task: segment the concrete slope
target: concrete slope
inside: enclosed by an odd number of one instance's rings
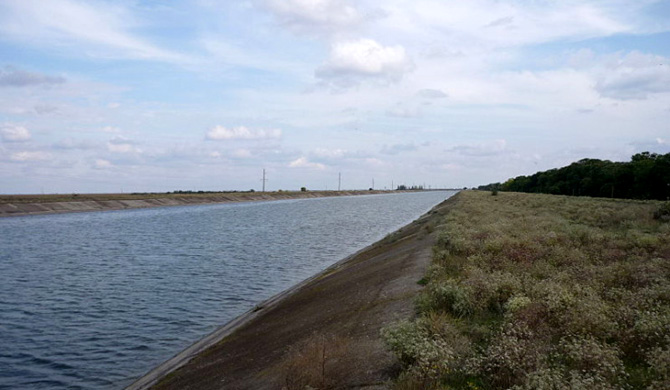
[[[142,208],[187,205],[236,202],[281,200],[339,196],[364,195],[403,192],[401,191],[325,191],[246,193],[214,194],[205,196],[171,196],[163,198],[133,199],[123,199],[123,194],[111,195],[113,197],[117,196],[121,199],[106,199],[109,195],[81,195],[92,198],[91,200],[74,201],[60,201],[56,202],[42,201],[27,202],[23,201],[14,201],[0,202],[0,217],[76,212],[84,212]],[[39,196],[31,196],[31,198],[39,198]],[[7,196],[10,200],[13,196]],[[45,200],[50,198],[46,195]]]
[[[394,357],[384,348],[380,335],[380,329],[396,320],[412,317],[414,312],[414,299],[422,287],[416,283],[423,277],[430,262],[437,227],[453,200],[454,196],[417,220],[377,243],[344,260],[320,274],[265,302],[151,372],[127,388],[134,390],[152,387],[157,389],[256,389],[305,388],[305,384],[321,388],[386,388],[396,364]]]

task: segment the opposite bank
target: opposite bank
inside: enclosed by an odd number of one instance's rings
[[[0,197],[0,217],[62,213],[99,211],[157,207],[253,201],[264,201],[326,197],[377,194],[403,191],[361,190],[354,190],[350,191],[316,191],[294,192],[246,192],[224,193],[186,194],[100,194],[65,195],[61,196],[51,195],[12,195]]]

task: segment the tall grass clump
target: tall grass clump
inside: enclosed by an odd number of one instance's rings
[[[357,362],[351,359],[350,349],[351,343],[350,339],[333,335],[314,334],[301,342],[288,351],[282,362],[282,379],[277,388],[284,390],[324,389],[323,390],[344,388],[349,374],[355,371]]]
[[[433,252],[433,263],[425,279],[427,284],[417,302],[418,318],[388,327],[381,333],[390,349],[396,354],[404,370],[395,383],[398,389],[670,389],[670,224],[657,214],[666,207],[660,202],[626,201],[501,192],[494,198],[486,192],[466,191],[457,195],[453,208],[446,216]]]

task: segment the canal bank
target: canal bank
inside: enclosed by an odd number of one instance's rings
[[[350,191],[303,191],[250,192],[210,193],[133,194],[81,194],[59,195],[0,195],[0,217],[63,213],[84,212],[160,207],[240,202],[319,198],[324,197],[381,194],[407,192],[406,191],[368,190],[352,190]]]
[[[417,282],[422,278],[430,261],[437,228],[449,208],[451,200],[446,200],[415,221],[309,279],[262,303],[156,368],[132,384],[128,389],[252,389],[303,388],[307,382],[317,380],[321,386],[364,388],[385,388],[397,362],[384,347],[379,336],[380,329],[390,323],[413,315],[414,299],[421,287]]]

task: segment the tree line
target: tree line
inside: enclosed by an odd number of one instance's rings
[[[647,199],[666,200],[670,199],[670,153],[662,154],[644,152],[633,155],[630,162],[613,162],[608,160],[590,159],[583,159],[562,168],[539,172],[529,176],[520,176],[510,179],[503,183],[493,183],[478,187],[482,190],[493,190],[582,196],[636,199]]]

